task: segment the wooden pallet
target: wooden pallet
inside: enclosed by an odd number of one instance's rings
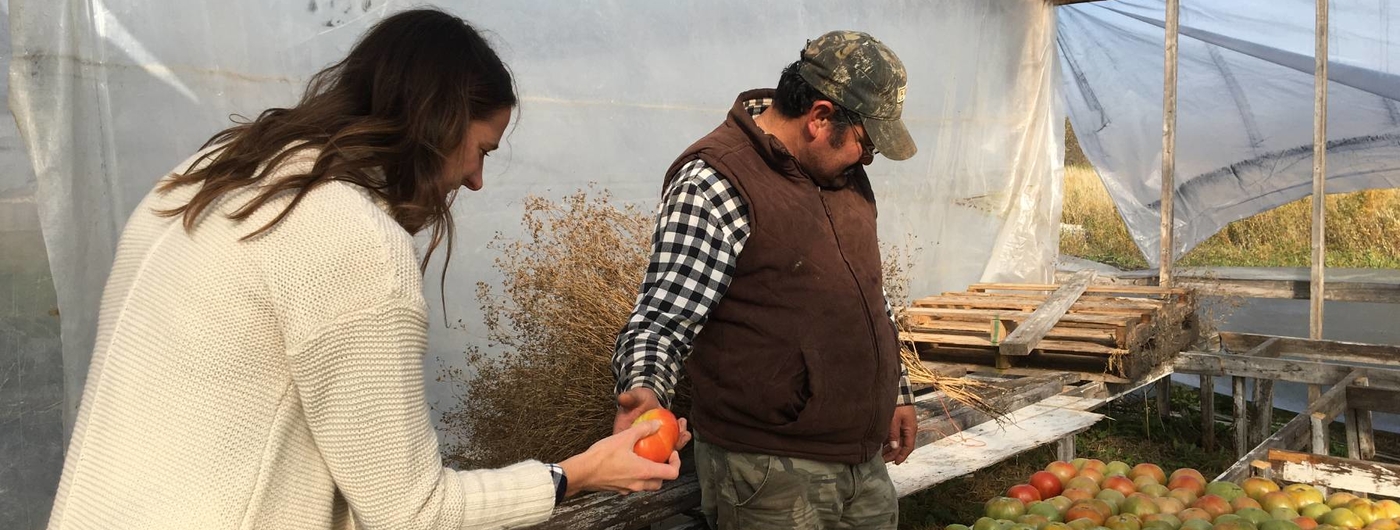
[[[924,360],[988,365],[1000,368],[1044,368],[1103,374],[1132,379],[1157,366],[1196,340],[1194,297],[1185,289],[1115,285],[1089,285],[1094,273],[1085,270],[1064,284],[974,284],[963,292],[949,292],[916,300],[901,311],[905,325],[900,338],[913,344]]]

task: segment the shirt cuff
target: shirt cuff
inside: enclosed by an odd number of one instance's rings
[[[625,386],[619,393],[640,387],[651,389],[656,394],[659,403],[662,408],[670,408],[671,402],[674,396],[671,392],[666,389],[661,388],[660,382],[650,378],[640,377],[629,382],[624,382]]]
[[[555,507],[562,503],[566,495],[567,489],[567,477],[563,468],[557,464],[546,464],[550,471],[555,489]]]

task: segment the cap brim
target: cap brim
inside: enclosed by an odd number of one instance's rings
[[[917,147],[907,129],[900,119],[884,120],[868,117],[863,119],[863,123],[871,141],[880,154],[892,160],[905,160],[915,155],[917,151]]]

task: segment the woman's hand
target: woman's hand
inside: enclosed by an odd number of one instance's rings
[[[673,451],[669,461],[664,464],[653,462],[634,454],[633,448],[637,441],[658,431],[661,422],[649,421],[634,425],[618,433],[598,441],[583,453],[569,458],[559,464],[564,469],[568,482],[567,497],[582,491],[611,491],[623,494],[640,491],[654,491],[660,489],[664,480],[674,480],[679,476],[680,458],[678,452]],[[681,434],[678,448],[690,439],[682,419],[679,423]]]

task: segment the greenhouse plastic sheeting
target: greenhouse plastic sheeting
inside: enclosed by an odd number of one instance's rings
[[[44,527],[59,479],[63,455],[63,370],[55,296],[40,225],[36,200],[37,180],[8,106],[0,107],[0,456],[0,528],[21,530]],[[11,58],[7,0],[0,0],[0,71],[7,71]],[[9,94],[8,80],[0,77],[0,102]]]
[[[880,203],[882,237],[889,243],[917,247],[911,292],[924,295],[978,281],[1050,280],[1058,239],[1063,122],[1057,91],[1053,8],[1041,0],[880,2],[608,1],[505,0],[437,3],[485,30],[515,74],[524,101],[500,153],[489,159],[484,191],[462,195],[455,206],[459,239],[446,284],[446,314],[432,302],[429,377],[437,370],[436,356],[460,365],[464,348],[486,342],[474,284],[498,281],[487,244],[494,233],[521,234],[522,198],[529,194],[559,197],[596,182],[620,201],[655,207],[664,171],[682,149],[720,123],[739,91],[774,85],[782,67],[796,59],[806,40],[832,29],[866,30],[890,45],[907,65],[909,85],[904,116],[919,147],[918,156],[901,163],[879,158],[869,169]],[[155,181],[229,123],[229,114],[255,115],[266,107],[292,105],[310,74],[340,58],[372,23],[411,4],[378,0],[251,0],[238,2],[177,0],[11,0],[14,33],[13,106],[38,175],[39,205],[59,301],[71,416],[93,344],[99,299],[124,222]],[[438,272],[429,269],[426,299],[438,301]],[[446,389],[433,386],[430,398],[447,398]]]
[[[1174,219],[1177,257],[1230,223],[1312,194],[1315,21],[1314,0],[1233,0],[1180,3]],[[1140,249],[1154,266],[1159,262],[1161,178],[1164,3],[1159,0],[1111,0],[1059,8],[1058,33],[1065,97],[1071,122],[1086,156],[1097,169]],[[1330,6],[1327,192],[1400,187],[1400,55],[1400,0],[1337,0]]]

